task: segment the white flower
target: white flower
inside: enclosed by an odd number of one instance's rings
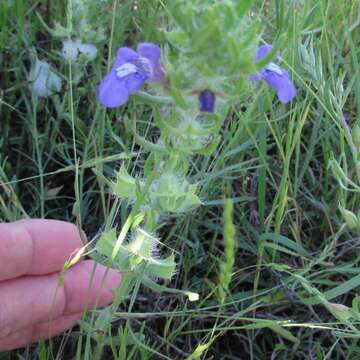
[[[61,90],[62,81],[60,77],[56,73],[52,71],[50,65],[46,61],[42,61],[36,58],[36,60],[31,69],[28,79],[30,82],[29,86],[31,91],[36,95],[40,97],[48,97]]]
[[[86,60],[91,61],[95,59],[97,55],[97,48],[92,44],[85,44],[78,40],[74,41],[66,40],[63,43],[62,56],[63,54],[64,59],[72,62],[76,62],[78,59],[79,55],[83,55],[84,56]]]

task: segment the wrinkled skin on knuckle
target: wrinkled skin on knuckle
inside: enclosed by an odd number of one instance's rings
[[[7,320],[6,315],[8,313],[7,309],[7,305],[5,303],[1,302],[1,296],[0,298],[0,339],[5,337],[11,334],[11,324],[9,324]]]

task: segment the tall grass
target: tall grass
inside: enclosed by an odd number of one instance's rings
[[[200,196],[205,204],[189,214],[170,217],[162,230],[162,243],[176,251],[178,269],[169,287],[189,290],[200,293],[200,300],[194,303],[170,293],[158,294],[140,287],[115,310],[111,325],[101,330],[101,323],[96,324],[105,335],[103,358],[126,359],[354,359],[360,357],[358,293],[360,279],[358,231],[349,229],[339,209],[339,205],[355,213],[359,210],[359,192],[352,184],[359,185],[359,149],[352,133],[353,126],[359,123],[358,111],[360,105],[359,2],[355,0],[340,2],[335,0],[263,1],[253,1],[250,13],[264,24],[263,40],[271,43],[276,37],[281,41],[283,65],[289,69],[298,89],[298,95],[290,106],[281,105],[273,98],[273,92],[264,86],[256,89],[249,85],[248,90],[230,111],[221,132],[221,142],[214,157],[193,163],[192,180],[200,185]],[[95,61],[86,67],[83,81],[72,85],[72,67],[60,59],[61,43],[49,35],[39,17],[50,26],[68,22],[66,4],[49,0],[23,1],[2,0],[0,7],[0,219],[5,222],[25,217],[47,217],[77,222],[91,238],[112,221],[120,227],[125,223],[129,209],[125,203],[118,203],[116,214],[111,212],[114,202],[104,179],[111,179],[123,162],[136,171],[144,166],[143,149],[136,146],[125,120],[136,119],[143,133],[149,132],[149,108],[134,96],[126,106],[111,112],[101,108],[96,99],[96,88],[118,47],[144,40],[164,42],[162,30],[171,26],[166,1],[103,1],[108,40]],[[93,340],[100,335],[83,328],[51,343],[40,342],[31,348],[0,355],[0,359],[22,358],[59,359],[95,358]],[[60,71],[66,84],[61,93],[51,99],[38,101],[28,90],[29,51],[33,46]],[[334,160],[345,175],[345,181],[334,169]]]

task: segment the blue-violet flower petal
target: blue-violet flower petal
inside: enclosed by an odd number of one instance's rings
[[[271,62],[263,68],[259,73],[253,74],[250,77],[250,79],[255,81],[264,80],[269,86],[277,91],[277,95],[280,101],[285,104],[291,101],[296,95],[296,90],[293,84],[290,79],[288,72],[273,62]],[[257,51],[255,61],[257,62],[266,57],[268,53],[272,50],[272,46],[267,44],[260,47]]]
[[[138,52],[126,47],[121,47],[118,51],[115,61],[110,72],[101,82],[98,88],[98,98],[101,104],[110,108],[121,106],[128,100],[128,96],[140,90],[145,81],[163,83],[166,79],[160,63],[161,53],[160,49],[157,45],[150,43],[142,43],[138,45]]]

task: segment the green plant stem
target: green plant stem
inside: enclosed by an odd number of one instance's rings
[[[39,135],[37,127],[37,102],[38,100],[33,97],[33,120],[32,124],[33,126],[32,130],[35,147],[39,176],[40,190],[40,214],[41,218],[45,218],[45,202],[44,179],[44,175],[42,159],[39,142]]]
[[[124,273],[123,275],[120,286],[117,288],[113,303],[111,306],[111,317],[113,316],[119,306],[130,292],[136,283],[137,276],[134,272]],[[97,340],[97,344],[94,350],[94,360],[100,360],[102,356],[103,350],[105,343],[105,339],[106,337],[104,332],[98,336]]]

